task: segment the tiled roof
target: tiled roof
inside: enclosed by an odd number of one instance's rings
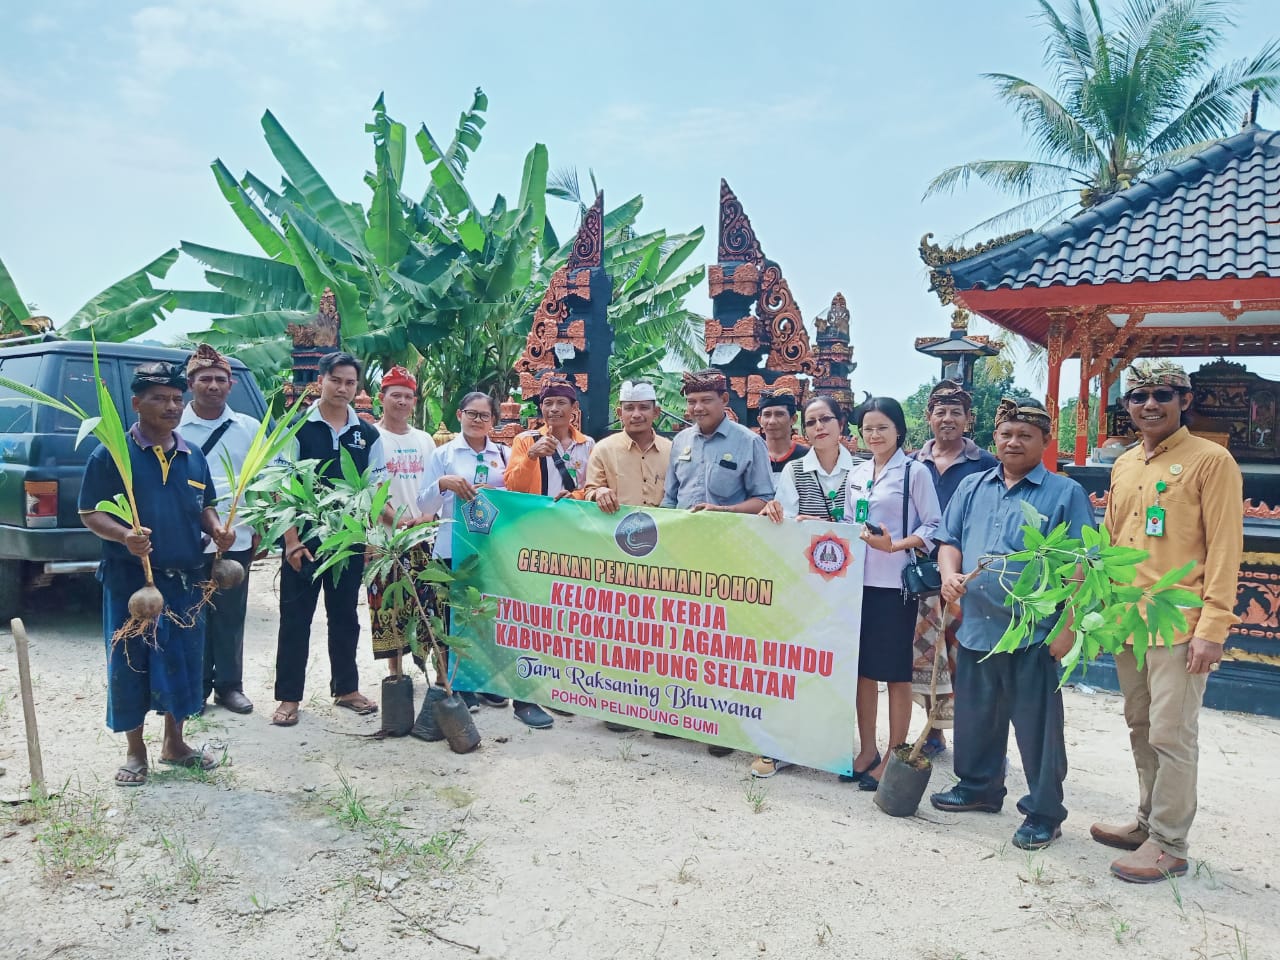
[[[1269,277],[1280,277],[1280,133],[1251,125],[1241,133],[1214,144],[1194,156],[1119,193],[1052,228],[1027,235],[1001,247],[949,265],[957,290],[1036,287],[1142,281]]]

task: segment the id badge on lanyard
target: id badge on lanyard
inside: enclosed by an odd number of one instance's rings
[[[1156,486],[1156,494],[1154,504],[1146,509],[1146,521],[1145,532],[1148,537],[1163,537],[1165,533],[1165,521],[1166,513],[1160,502],[1160,494],[1167,490],[1167,484],[1163,481],[1157,481]]]

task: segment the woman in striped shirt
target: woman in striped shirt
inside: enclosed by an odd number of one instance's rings
[[[775,498],[767,503],[760,513],[781,524],[784,519],[841,522],[844,518],[847,476],[854,463],[850,453],[840,442],[845,432],[846,418],[837,401],[829,396],[820,394],[809,399],[802,408],[802,423],[805,437],[811,448],[802,458],[787,463],[778,476]],[[760,756],[751,765],[751,776],[766,779],[788,764],[784,761]]]

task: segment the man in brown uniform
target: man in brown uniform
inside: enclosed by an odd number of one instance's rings
[[[1186,609],[1187,630],[1176,637],[1175,645],[1151,644],[1142,670],[1129,650],[1115,658],[1139,782],[1137,820],[1121,825],[1094,823],[1090,832],[1097,842],[1131,851],[1110,865],[1113,875],[1130,882],[1155,882],[1187,873],[1187,840],[1197,807],[1198,716],[1209,673],[1217,670],[1230,627],[1238,621],[1234,609],[1243,544],[1242,481],[1240,470],[1225,447],[1190,434],[1183,421],[1192,400],[1189,377],[1181,367],[1167,359],[1135,362],[1126,372],[1124,403],[1142,441],[1115,461],[1105,521],[1114,543],[1146,550],[1150,556],[1138,566],[1134,586],[1149,587],[1166,573],[1194,559],[1195,566],[1179,585],[1201,596],[1204,607]]]

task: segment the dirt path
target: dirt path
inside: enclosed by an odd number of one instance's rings
[[[455,756],[442,744],[372,739],[379,723],[329,705],[323,643],[315,644],[301,723],[290,730],[268,726],[277,606],[270,564],[254,570],[245,687],[258,709],[246,718],[212,707],[189,738],[226,752],[227,763],[208,777],[165,771],[139,790],[118,789],[109,781],[123,754],[122,739],[103,730],[104,678],[98,614],[51,601],[28,617],[46,773],[62,794],[43,809],[0,807],[0,958],[275,958],[391,955],[396,943],[416,956],[538,958],[756,957],[997,958],[1250,958],[1280,956],[1280,820],[1280,721],[1207,711],[1202,716],[1202,772],[1192,874],[1177,884],[1131,887],[1108,878],[1109,852],[1088,839],[1089,822],[1127,814],[1136,789],[1118,697],[1067,692],[1070,817],[1061,842],[1028,856],[1006,842],[1020,821],[1010,803],[1004,815],[942,815],[925,806],[916,818],[895,821],[830,775],[792,769],[765,783],[751,783],[743,755],[714,760],[700,744],[609,733],[595,720],[559,718],[552,732],[530,732],[505,711],[487,708],[477,717],[485,742],[473,755]],[[5,630],[0,644],[0,794],[16,794],[25,784],[26,756],[12,639]],[[363,690],[376,698],[382,670],[362,647]],[[935,789],[950,782],[949,755],[933,774]],[[1023,784],[1014,749],[1010,788],[1014,797]]]

